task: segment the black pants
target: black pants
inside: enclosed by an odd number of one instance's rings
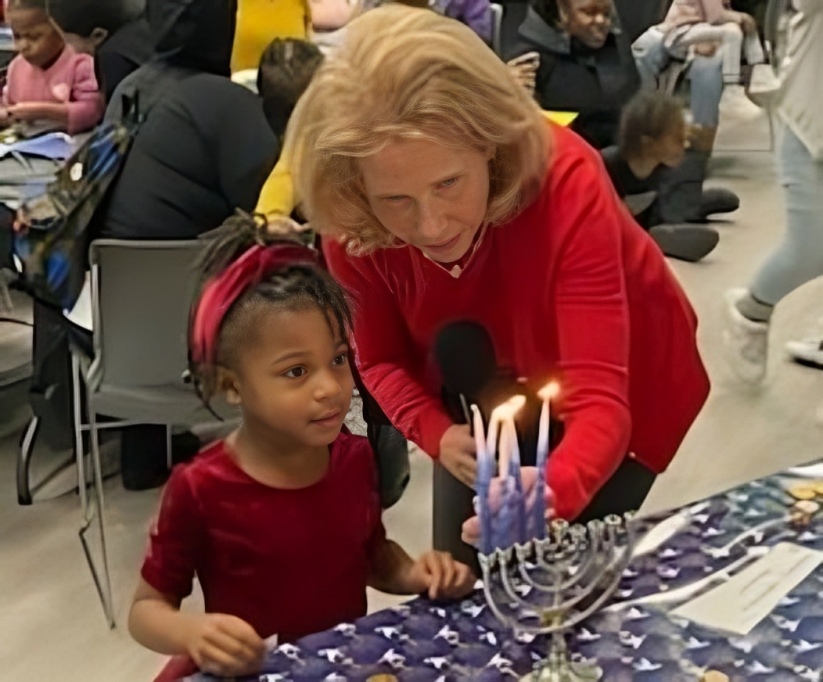
[[[472,506],[474,491],[455,478],[441,464],[435,463],[433,511],[433,545],[436,550],[449,552],[459,561],[478,569],[475,550],[461,540],[462,525],[474,512]],[[585,523],[594,519],[601,519],[610,514],[618,514],[638,510],[648,494],[656,478],[654,473],[634,459],[626,457],[617,470],[596,494],[590,503],[574,521],[578,523]]]

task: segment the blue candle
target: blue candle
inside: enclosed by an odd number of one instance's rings
[[[544,386],[537,394],[543,401],[539,424],[538,440],[536,457],[537,479],[535,483],[535,497],[533,511],[534,530],[535,537],[543,540],[546,536],[546,524],[545,517],[546,513],[545,494],[547,483],[547,466],[550,444],[550,401],[557,393],[558,387],[556,383],[552,382]]]
[[[478,507],[477,511],[479,519],[481,535],[480,542],[480,550],[482,554],[489,554],[492,550],[492,522],[489,504],[489,487],[494,474],[494,461],[486,446],[485,434],[482,417],[479,409],[476,405],[472,405],[473,427],[477,450],[477,477],[475,487],[478,499]]]
[[[512,481],[511,486],[512,492],[509,499],[512,511],[512,542],[525,543],[528,539],[527,535],[526,502],[523,489],[519,447],[514,419],[511,415],[506,424],[507,432],[507,444],[510,451],[509,460],[509,471],[508,478]]]

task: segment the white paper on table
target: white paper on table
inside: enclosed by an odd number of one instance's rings
[[[823,562],[823,553],[790,543],[779,543],[765,556],[733,577],[725,583],[679,607],[671,615],[715,629],[740,635],[746,635],[777,606],[778,602],[789,593]]]
[[[790,476],[794,476],[804,478],[823,479],[823,463],[816,463],[810,465],[795,467],[788,469],[786,473]]]

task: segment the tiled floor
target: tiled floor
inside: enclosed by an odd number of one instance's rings
[[[719,141],[712,182],[725,184],[740,193],[744,205],[728,224],[721,225],[722,241],[713,256],[700,264],[671,263],[693,300],[701,319],[700,343],[713,380],[713,394],[670,471],[659,479],[648,501],[648,509],[659,509],[681,504],[740,482],[787,466],[823,456],[823,431],[814,416],[823,399],[823,373],[786,363],[780,350],[785,339],[802,334],[823,315],[823,280],[795,292],[779,307],[774,323],[770,378],[761,390],[746,390],[731,380],[723,362],[721,305],[724,289],[745,283],[781,232],[783,209],[781,192],[775,181],[771,153],[762,150],[769,146],[766,119],[726,126]],[[131,642],[124,624],[144,544],[144,535],[158,497],[157,492],[127,493],[114,478],[107,485],[110,552],[119,626],[113,631],[107,630],[76,533],[79,516],[77,497],[69,494],[24,508],[16,505],[14,482],[15,435],[0,443],[0,680],[20,682],[55,680],[62,682],[145,682],[157,671],[162,659]],[[422,551],[430,541],[430,464],[421,456],[414,457],[412,485],[401,503],[385,515],[389,532],[412,552]],[[0,399],[0,425],[11,416]],[[372,606],[386,603],[386,597],[372,598]]]

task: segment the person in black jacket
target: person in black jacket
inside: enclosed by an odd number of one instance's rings
[[[574,111],[580,114],[572,127],[595,147],[600,148],[616,143],[621,109],[640,87],[640,79],[633,56],[629,38],[623,34],[611,0],[531,0],[526,17],[519,30],[519,42],[508,59],[533,51],[540,55],[540,63],[536,77],[536,96],[543,109],[559,111]]]
[[[78,51],[94,55],[96,76],[105,100],[109,102],[114,91],[121,81],[152,58],[154,51],[154,40],[143,3],[127,2],[120,0],[49,0],[49,14],[63,32],[67,41]]]
[[[266,119],[260,97],[229,80],[237,1],[215,0],[150,0],[147,11],[156,41],[155,58],[123,81],[115,92],[106,112],[106,120],[118,120],[122,115],[122,98],[138,99],[140,113],[145,116],[113,190],[102,225],[103,237],[131,239],[191,239],[222,224],[237,208],[252,212],[261,188],[279,155],[279,144]]]
[[[121,119],[123,97],[137,101],[143,120],[106,204],[104,214],[94,222],[102,227],[98,236],[121,239],[192,239],[219,226],[238,209],[253,211],[261,188],[278,158],[279,144],[267,121],[260,97],[230,80],[230,59],[234,35],[236,0],[148,0],[148,17],[156,42],[154,58],[122,81],[116,90],[105,114],[108,121]],[[168,474],[165,463],[165,427],[137,426],[122,441],[122,469],[125,488],[140,489],[162,484]],[[195,453],[199,444],[189,433],[173,440],[172,449],[176,460]]]

